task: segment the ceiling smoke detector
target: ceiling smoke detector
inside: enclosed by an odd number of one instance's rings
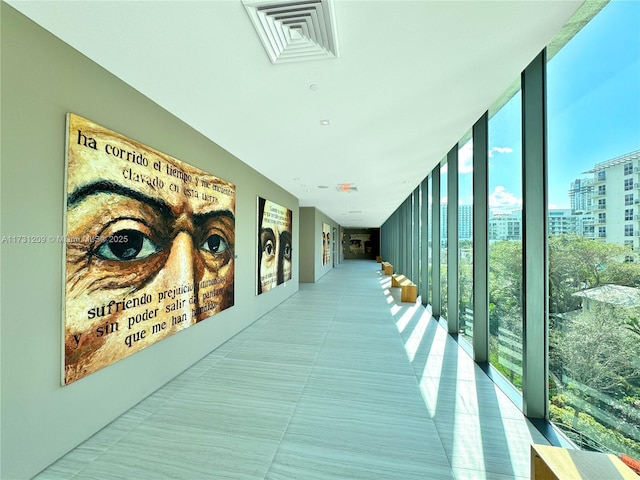
[[[281,1],[277,0],[262,1],[242,0],[245,8],[255,28],[272,63],[280,63],[330,58],[338,58],[337,39],[333,9],[332,0]]]

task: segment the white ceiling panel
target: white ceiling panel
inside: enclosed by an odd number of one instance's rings
[[[329,6],[322,0],[313,17],[287,24],[270,14],[275,34],[284,36],[283,50],[327,50],[330,54],[298,61],[277,61],[268,54],[241,0],[181,1],[10,1],[11,5],[297,197],[301,206],[315,206],[343,226],[379,227],[480,116],[512,82],[578,8],[583,1],[484,1],[334,0]],[[324,8],[331,13],[328,23],[337,37],[332,42],[320,39],[317,22]],[[357,191],[341,192],[335,186],[348,183],[357,186]]]

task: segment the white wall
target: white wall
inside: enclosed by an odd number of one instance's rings
[[[294,211],[293,265],[298,265],[298,200],[109,73],[3,3],[1,7],[1,210],[0,235],[63,235],[65,115],[71,111],[236,184],[236,241],[235,306],[167,339],[65,387],[60,385],[62,352],[63,244],[0,244],[1,288],[1,438],[0,479],[18,479],[31,477],[298,290],[298,272],[295,266],[292,281],[260,296],[255,296],[256,220],[256,196],[262,196]]]

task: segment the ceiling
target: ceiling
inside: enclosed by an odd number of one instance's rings
[[[240,0],[184,1],[12,1],[8,3],[300,199],[300,206],[314,206],[344,227],[379,227],[561,28],[583,1],[489,1],[333,0],[332,7],[337,39],[337,58],[272,64]],[[353,184],[358,191],[339,192],[338,184]]]

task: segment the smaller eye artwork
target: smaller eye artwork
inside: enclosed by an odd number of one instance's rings
[[[292,278],[292,210],[258,196],[257,217],[258,221],[257,250],[257,294],[259,295],[280,285]]]
[[[74,114],[67,114],[66,188],[65,201],[65,242],[64,361],[63,384],[69,384],[226,309],[234,305],[235,185]]]
[[[325,223],[322,223],[322,248],[321,252],[322,258],[322,266],[328,265],[331,261],[331,226]]]

